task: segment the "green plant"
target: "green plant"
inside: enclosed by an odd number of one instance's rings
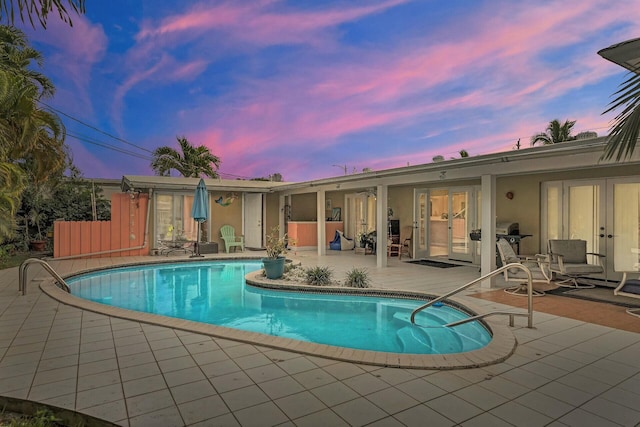
[[[34,207],[28,214],[28,220],[32,226],[35,226],[37,231],[33,236],[33,240],[44,240],[46,236],[42,229],[45,221],[47,219],[45,213],[41,211]]]
[[[311,285],[318,286],[324,286],[332,284],[332,277],[333,273],[329,267],[324,267],[318,266],[306,269],[306,282]]]
[[[345,286],[353,287],[358,288],[367,288],[371,286],[371,281],[368,272],[364,269],[354,268],[348,272],[345,282]]]
[[[266,238],[266,244],[265,246],[268,258],[275,259],[279,258],[286,251],[287,245],[287,237],[286,232],[281,238],[279,235],[279,226],[273,227],[271,232]]]
[[[41,409],[36,412],[33,416],[23,416],[19,418],[15,418],[11,420],[8,426],[13,427],[50,427],[61,426],[62,419],[58,418],[50,411],[46,409]]]

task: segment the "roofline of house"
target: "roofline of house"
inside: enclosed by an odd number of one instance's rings
[[[297,192],[311,188],[359,188],[385,183],[392,185],[400,185],[412,181],[416,182],[458,179],[476,179],[487,173],[498,176],[505,176],[523,173],[531,173],[599,167],[610,167],[620,164],[640,164],[640,153],[636,153],[633,158],[622,162],[599,160],[606,144],[607,137],[597,137],[589,139],[578,140],[549,145],[448,160],[438,162],[373,171],[341,176],[298,182],[281,182],[211,179],[204,179],[210,191],[231,191],[261,193],[286,192]],[[133,189],[143,191],[148,189],[174,191],[193,191],[200,178],[123,175],[121,184],[122,192]],[[557,159],[564,155],[564,161],[543,161],[547,159]],[[526,163],[528,167],[517,166]],[[497,167],[486,168],[493,165]]]
[[[129,175],[123,175],[121,182],[121,187],[122,191],[137,190],[145,190],[152,189],[157,190],[184,191],[193,191],[201,178],[170,177]],[[285,183],[279,183],[268,181],[232,180],[208,178],[204,180],[206,185],[210,190],[223,191],[251,192],[258,193],[268,193],[272,191]]]
[[[281,191],[287,191],[310,187],[319,187],[327,185],[354,183],[376,179],[398,177],[411,174],[422,175],[431,172],[438,172],[482,166],[493,165],[502,165],[523,160],[536,160],[552,158],[556,159],[560,156],[582,154],[594,154],[600,156],[606,144],[606,137],[597,137],[591,139],[579,140],[550,145],[522,149],[505,152],[500,152],[425,164],[366,172],[350,175],[287,184],[277,189]],[[542,172],[556,170],[566,170],[568,167],[566,162],[547,162],[538,170]],[[511,168],[493,168],[490,174],[498,176],[515,174]],[[593,161],[580,165],[574,165],[573,168],[594,167]],[[615,161],[602,161],[599,165],[603,167],[616,165]],[[640,159],[635,157],[628,162],[637,163]],[[479,174],[467,177],[479,177]]]

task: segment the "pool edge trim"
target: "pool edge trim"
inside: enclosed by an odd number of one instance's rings
[[[189,332],[256,345],[335,360],[369,365],[399,368],[445,370],[452,369],[475,368],[500,363],[512,355],[517,345],[517,340],[508,326],[485,320],[485,324],[493,335],[491,341],[483,348],[467,352],[435,355],[392,353],[363,350],[307,342],[246,331],[125,309],[97,303],[71,295],[56,286],[53,278],[40,282],[40,289],[48,296],[66,305],[112,317],[176,329]],[[360,289],[354,288],[347,291],[354,293],[363,293],[383,292],[389,295],[407,296],[407,294],[429,297],[433,295],[419,292],[374,288]],[[303,287],[321,293],[323,288],[311,289],[306,285],[298,285],[286,283],[287,290],[299,290]],[[64,278],[105,269],[99,267],[86,269],[69,274]],[[465,310],[478,312],[471,305],[452,300],[457,305]],[[255,277],[249,277],[246,282],[255,286]],[[126,265],[142,265],[151,263],[141,262]],[[118,268],[124,265],[113,265],[108,268]],[[269,281],[270,288],[278,282]],[[246,276],[259,275],[258,271]],[[326,290],[335,290],[341,288],[327,288]]]

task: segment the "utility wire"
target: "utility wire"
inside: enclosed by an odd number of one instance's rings
[[[100,141],[88,136],[79,134],[77,135],[67,131],[67,136],[71,137],[79,141],[84,142],[134,157],[135,157],[145,160],[151,161],[152,157],[120,148],[105,142]],[[38,102],[44,106],[80,124],[118,141],[131,146],[148,153],[153,154],[153,151],[127,141],[111,134],[87,123],[68,114],[39,100]],[[218,175],[239,179],[250,180],[254,178],[217,171]]]
[[[154,152],[138,145],[134,144],[123,139],[108,133],[98,128],[86,123],[81,120],[74,117],[58,109],[47,104],[42,101],[37,101],[46,107],[66,117],[87,127],[109,137],[126,144],[151,154]]]
[[[107,143],[101,142],[86,136],[82,135],[76,135],[67,131],[67,136],[71,137],[77,140],[108,149],[145,160],[151,161],[153,159],[149,156],[148,156],[119,148]]]

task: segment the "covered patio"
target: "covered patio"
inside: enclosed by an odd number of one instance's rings
[[[510,329],[519,342],[513,355],[503,362],[474,369],[446,370],[401,369],[344,362],[208,336],[176,328],[171,321],[155,325],[110,316],[64,305],[41,292],[37,284],[47,277],[32,266],[27,296],[18,296],[18,268],[0,271],[0,394],[55,405],[102,418],[120,425],[281,425],[423,425],[428,418],[430,425],[546,425],[550,424],[582,426],[635,425],[640,422],[640,394],[640,333],[619,329],[613,324],[604,327],[596,302],[592,309],[593,319],[576,320],[569,317],[574,307],[567,298],[566,313],[549,314],[538,310],[550,296],[534,300],[534,329],[527,329],[525,319],[516,318],[516,326]],[[306,266],[330,265],[338,278],[354,266],[368,268],[375,288],[425,291],[440,295],[480,276],[476,265],[442,269],[388,259],[388,268],[376,268],[376,257],[341,253],[298,252],[290,257]],[[52,266],[63,275],[99,266],[148,261],[154,257],[131,257],[52,261]],[[490,300],[495,291],[476,287],[462,293],[455,299],[481,310],[513,310],[512,306]],[[499,317],[491,321],[505,325],[508,319]],[[500,277],[493,286],[506,286]]]

